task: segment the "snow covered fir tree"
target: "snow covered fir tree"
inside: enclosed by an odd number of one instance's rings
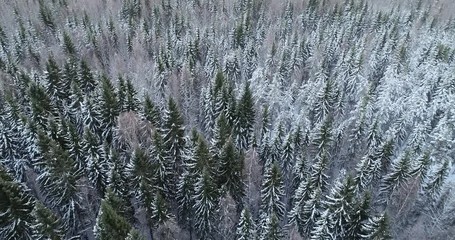
[[[453,166],[455,151],[455,5],[452,1],[410,0],[163,0],[159,1],[139,0],[20,0],[0,3],[0,239],[10,240],[47,239],[127,240],[170,239],[297,239],[374,239],[452,239],[455,235],[455,174]]]

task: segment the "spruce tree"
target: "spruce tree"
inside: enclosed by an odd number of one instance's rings
[[[79,71],[79,75],[80,89],[81,89],[83,93],[87,94],[89,96],[94,91],[97,86],[97,82],[96,82],[87,62],[83,60],[80,63]]]
[[[101,89],[99,103],[100,101],[100,117],[102,129],[102,139],[107,141],[107,143],[111,143],[113,139],[113,131],[116,124],[117,117],[119,114],[119,107],[117,95],[113,86],[111,82],[108,77],[103,75],[101,78]]]
[[[239,222],[237,226],[236,234],[236,238],[239,240],[244,240],[255,239],[256,233],[256,227],[254,221],[248,208],[244,208],[241,213],[240,216]]]
[[[276,215],[275,213],[271,213],[271,214],[265,221],[264,229],[263,232],[262,239],[273,240],[280,240],[284,238],[284,235],[282,230],[280,226],[279,219]]]
[[[156,128],[160,127],[161,123],[161,121],[160,112],[158,108],[152,101],[148,95],[146,95],[144,99],[142,110],[142,114],[147,121],[148,121]]]
[[[52,211],[47,208],[41,203],[37,203],[33,212],[34,219],[35,219],[34,223],[35,233],[33,237],[35,239],[42,239],[59,240],[64,239],[66,232],[63,225],[61,221]]]
[[[34,219],[32,213],[35,203],[34,199],[28,194],[24,186],[13,180],[6,172],[2,165],[0,165],[0,237],[3,239],[34,239],[33,235],[34,233],[33,223]]]
[[[243,160],[244,156],[240,153],[238,153],[231,139],[228,139],[228,141],[225,145],[222,151],[220,158],[220,164],[218,177],[219,181],[219,186],[226,186],[227,190],[237,203],[240,203],[242,198],[245,194],[245,185],[243,181],[242,170],[243,172]]]
[[[332,232],[332,228],[330,220],[329,211],[327,208],[326,210],[322,212],[317,221],[316,221],[312,231],[311,230],[311,235],[310,239],[313,240],[324,240],[335,239],[336,234]]]
[[[163,122],[163,132],[164,134],[163,139],[166,151],[173,165],[173,170],[176,175],[177,176],[182,173],[182,164],[185,145],[184,130],[185,132],[183,119],[174,100],[171,98],[169,98],[168,107],[165,112]]]
[[[387,240],[392,239],[392,237],[389,231],[389,222],[388,217],[386,213],[384,213],[380,215],[369,219],[368,222],[363,225],[363,232],[362,237],[363,239],[380,240]]]
[[[270,231],[274,232],[273,235],[278,234],[277,230],[272,230],[276,227],[275,224],[279,225],[283,218],[285,213],[286,209],[283,199],[284,195],[285,195],[282,177],[280,170],[277,163],[272,163],[266,170],[262,185],[261,192],[261,206],[260,217],[262,226],[265,227],[262,231],[263,235]],[[268,222],[273,217],[277,219],[273,220],[277,222],[277,223]],[[266,229],[273,226],[273,229]]]
[[[371,197],[369,193],[368,192],[363,195],[363,196],[358,202],[354,204],[353,208],[353,212],[351,216],[351,221],[349,222],[346,237],[350,239],[361,239],[362,234],[363,230],[362,226],[369,220],[370,210]]]
[[[196,230],[198,235],[200,239],[209,239],[213,238],[213,234],[217,227],[217,217],[219,209],[218,202],[219,202],[217,189],[216,184],[209,170],[205,167],[204,167],[201,174],[198,178],[195,184],[194,203],[195,225]]]
[[[160,192],[165,199],[172,199],[175,194],[175,182],[172,175],[172,162],[168,161],[171,160],[166,156],[165,149],[161,135],[156,131],[153,134],[153,145],[151,149],[150,155],[152,158],[153,174],[154,184],[158,192]]]
[[[130,231],[131,227],[129,223],[127,222],[125,218],[118,214],[114,208],[107,202],[103,200],[96,220],[96,224],[94,227],[94,231],[95,239],[100,240],[123,239],[125,239]]]
[[[68,231],[74,231],[78,226],[79,213],[81,215],[80,204],[80,197],[78,196],[79,188],[78,190],[79,181],[82,177],[82,173],[74,160],[70,158],[69,153],[54,141],[52,139],[49,143],[49,153],[44,155],[44,165],[43,172],[39,175],[37,179],[41,186],[46,200],[53,208],[57,208]],[[65,191],[60,190],[65,188]]]
[[[343,183],[336,182],[333,188],[327,198],[324,204],[329,211],[329,216],[330,222],[333,226],[331,232],[336,236],[341,239],[345,238],[347,234],[348,228],[347,230],[348,225],[351,221],[351,216],[353,213],[353,208],[355,193],[355,183],[352,177],[348,176]]]
[[[401,186],[409,179],[410,175],[411,168],[410,161],[410,155],[408,151],[404,156],[403,156],[393,163],[390,172],[385,176],[384,176],[383,180],[380,191],[384,193],[389,193]]]
[[[162,224],[172,217],[168,211],[168,207],[165,198],[159,193],[157,193],[153,202],[152,207],[152,212],[151,219],[155,227],[161,224]]]
[[[139,109],[140,102],[139,101],[137,98],[137,91],[136,91],[132,82],[131,79],[128,78],[126,82],[126,90],[125,95],[126,93],[125,109],[126,111],[130,111],[137,112]]]
[[[236,130],[237,138],[237,144],[240,148],[245,150],[249,148],[252,142],[253,136],[253,128],[255,121],[255,115],[254,102],[251,90],[248,82],[245,86],[244,90],[238,105],[237,112]]]

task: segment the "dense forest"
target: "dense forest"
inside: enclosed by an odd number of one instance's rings
[[[22,0],[0,2],[0,239],[95,239],[99,240],[192,239],[354,239],[453,239],[455,235],[455,176],[452,165],[455,154],[455,21],[450,15],[451,3],[430,0],[400,1],[385,5],[372,0],[119,0]]]

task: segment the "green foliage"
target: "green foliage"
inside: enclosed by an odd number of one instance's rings
[[[0,237],[3,239],[33,239],[33,223],[34,219],[32,213],[35,202],[33,198],[27,193],[24,186],[14,181],[6,172],[2,165],[0,165]]]
[[[33,212],[33,217],[34,215],[35,221],[34,227],[37,231],[33,237],[35,239],[42,239],[59,240],[64,239],[65,235],[65,230],[61,221],[53,212],[40,203],[37,203]]]
[[[253,98],[251,90],[249,84],[246,84],[242,95],[238,105],[237,112],[236,130],[237,136],[237,145],[242,149],[248,149],[252,143],[253,135],[253,128],[255,121],[255,112]]]
[[[236,235],[238,240],[244,240],[255,239],[256,231],[256,227],[254,221],[248,208],[244,208],[241,213],[240,216],[239,222],[237,226]]]
[[[244,158],[243,154],[238,153],[231,139],[228,139],[228,141],[225,145],[222,151],[220,158],[220,164],[218,172],[219,185],[221,186],[225,185],[227,190],[237,203],[240,203],[242,198],[245,194],[245,186],[242,174],[244,162],[243,159]]]
[[[130,232],[131,226],[123,217],[119,215],[113,207],[107,202],[103,200],[98,214],[96,224],[94,229],[95,239],[99,240],[124,239],[128,236],[129,232]]]

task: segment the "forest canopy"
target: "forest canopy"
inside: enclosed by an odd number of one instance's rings
[[[93,1],[89,0],[24,0],[3,2],[0,6],[0,239],[129,239],[375,239],[447,239],[455,235],[455,200],[453,164],[455,137],[455,20],[451,14],[454,4],[447,1],[402,1],[334,0],[164,0],[160,1],[138,0]]]

